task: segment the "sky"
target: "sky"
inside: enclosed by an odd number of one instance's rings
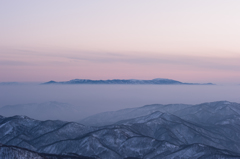
[[[240,83],[240,16],[240,0],[203,0],[199,1],[187,0],[153,0],[149,1],[143,0],[93,0],[89,1],[77,0],[20,0],[0,0],[0,82],[43,82],[52,80],[61,81],[76,79],[142,79],[165,78],[173,79],[185,82]]]

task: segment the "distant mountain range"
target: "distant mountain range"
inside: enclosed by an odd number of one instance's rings
[[[192,158],[201,159],[236,159],[240,158],[240,138],[239,134],[240,130],[240,104],[224,101],[205,103],[195,105],[174,104],[168,105],[160,105],[162,104],[148,105],[143,107],[126,109],[113,112],[108,112],[95,115],[85,119],[85,123],[94,121],[105,126],[89,126],[74,122],[69,122],[54,120],[41,121],[32,119],[25,116],[0,117],[0,147],[0,158],[10,158],[16,154],[20,156],[38,155],[43,158],[66,159],[80,158],[84,156],[99,159],[122,159],[126,158],[143,159],[164,159],[175,158],[188,159]],[[106,120],[114,120],[109,122]]]
[[[50,101],[52,102],[36,103],[22,104],[12,105],[8,105],[0,107],[0,115],[7,116],[7,117],[17,115],[26,115],[26,116],[40,120],[47,120],[45,119],[53,120],[62,119],[60,120],[73,121],[79,119],[80,111],[74,106],[66,103],[62,103],[54,101]]]
[[[104,80],[99,80],[81,79],[76,79],[68,81],[58,82],[54,81],[50,81],[42,84],[148,84],[165,85],[214,85],[211,83],[185,83],[178,81],[170,79],[157,78],[155,79],[150,80],[146,80],[128,79],[122,79]]]
[[[229,119],[233,118],[240,120],[240,118],[235,118],[235,117],[240,115],[240,104],[226,101],[219,101],[217,102],[204,103],[195,105],[183,104],[166,104],[168,105],[156,104],[148,105],[141,107],[122,109],[123,110],[105,112],[96,114],[83,119],[77,122],[87,125],[94,126],[102,126],[114,124],[120,121],[128,120],[133,118],[137,118],[143,116],[149,115],[155,112],[160,112],[175,115],[183,119],[193,123],[202,124],[215,124],[222,121],[227,120],[232,121]]]

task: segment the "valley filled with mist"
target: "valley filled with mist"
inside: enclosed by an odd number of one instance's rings
[[[33,118],[41,120],[51,119],[51,120],[55,119],[71,121],[76,121],[98,113],[109,111],[114,111],[126,108],[131,108],[153,104],[197,104],[206,102],[223,101],[240,102],[239,93],[240,95],[240,85],[52,85],[30,84],[23,84],[19,85],[0,85],[0,115],[8,116],[15,115],[26,115]]]
[[[225,159],[240,158],[240,128],[239,124],[240,120],[240,103],[239,99],[240,87],[228,85],[49,85],[33,84],[11,85],[1,85],[0,130],[0,158],[13,158],[66,159],[89,159],[93,158],[98,159],[119,159],[128,158],[143,159],[175,158],[179,157],[184,158],[196,158],[213,159],[221,158]]]

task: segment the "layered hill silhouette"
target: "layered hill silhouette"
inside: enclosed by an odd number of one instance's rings
[[[127,158],[144,158],[149,159],[156,158],[175,158],[180,156],[182,158],[240,158],[240,138],[239,134],[240,130],[239,120],[240,104],[223,101],[218,102],[205,103],[197,105],[183,105],[179,104],[167,105],[150,105],[142,107],[122,110],[114,112],[117,118],[112,125],[96,126],[83,125],[79,123],[54,120],[40,121],[24,116],[0,117],[0,143],[7,146],[16,146],[27,151],[35,152],[38,154],[63,155],[73,157],[72,155],[84,156],[88,157],[97,158],[110,159],[114,158],[118,159]],[[120,119],[120,113],[124,119]],[[130,116],[133,112],[135,115]]]

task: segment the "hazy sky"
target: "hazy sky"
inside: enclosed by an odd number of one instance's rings
[[[139,79],[168,78],[188,82],[240,83],[240,0],[234,0],[113,0],[44,0],[0,0],[0,82],[15,81],[45,81],[54,80],[58,81],[79,78],[102,79],[125,78],[130,79],[135,78]]]

